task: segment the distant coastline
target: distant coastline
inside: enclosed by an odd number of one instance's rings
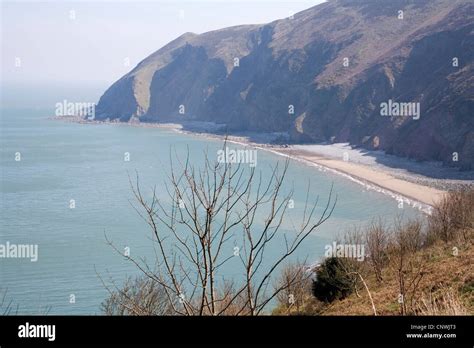
[[[227,137],[228,142],[240,145],[253,147],[295,160],[315,167],[322,171],[331,171],[364,186],[368,189],[377,191],[390,196],[425,213],[430,214],[433,205],[440,201],[449,190],[460,185],[474,185],[474,181],[469,177],[473,173],[460,173],[456,179],[431,178],[424,175],[411,173],[402,166],[396,168],[397,163],[390,166],[378,163],[376,165],[374,156],[368,152],[363,153],[358,149],[353,149],[347,144],[288,145],[279,145],[271,144],[276,135],[261,133],[246,133],[226,136],[216,132],[218,126],[210,122],[168,123],[151,123],[86,120],[76,116],[58,116],[50,119],[83,124],[100,124],[133,126],[138,127],[167,129],[186,134],[217,140],[223,140]],[[393,157],[379,153],[388,162]],[[437,171],[436,167],[430,168],[425,165],[427,171]],[[424,165],[417,162],[417,166]],[[347,156],[347,160],[342,158]]]

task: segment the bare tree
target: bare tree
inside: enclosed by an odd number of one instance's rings
[[[304,263],[300,262],[290,263],[284,267],[274,285],[275,289],[282,289],[276,297],[280,307],[285,309],[288,314],[294,309],[298,314],[304,306],[307,301],[308,303],[308,297],[312,299],[311,293],[312,281],[311,283],[312,272]]]
[[[423,243],[422,226],[418,220],[409,221],[404,224],[399,220],[396,221],[392,240],[390,244],[388,255],[392,266],[395,270],[397,275],[399,288],[399,294],[398,301],[400,305],[400,315],[407,315],[412,310],[418,294],[419,285],[424,275],[425,261],[420,253],[416,253],[421,249]]]
[[[351,285],[357,297],[361,297],[358,287],[362,284],[369,298],[374,316],[378,316],[371,292],[365,280],[365,275],[367,272],[367,268],[366,264],[363,260],[359,260],[352,258],[341,258],[338,265],[341,270],[351,281]],[[372,261],[373,255],[371,254],[375,252],[374,245],[374,241],[370,229],[365,232],[356,226],[351,230],[346,231],[342,237],[342,242],[346,244],[357,245],[363,245],[368,247],[368,254],[371,264],[373,265]],[[376,226],[373,223],[370,228]]]
[[[462,236],[465,242],[469,242],[470,234],[474,228],[474,188],[466,186],[454,191],[452,191],[447,195],[435,206],[432,214],[429,218],[428,241],[433,242],[439,239],[448,242]]]
[[[142,193],[138,173],[134,183],[130,180],[133,192],[138,204],[135,208],[151,229],[156,255],[156,263],[152,269],[145,261],[127,256],[150,281],[159,284],[174,313],[184,315],[259,315],[278,294],[288,288],[292,284],[281,284],[276,287],[270,286],[275,274],[308,236],[330,217],[337,200],[330,189],[328,200],[316,218],[318,196],[310,203],[312,196],[309,184],[301,223],[297,225],[290,221],[294,231],[287,233],[282,232],[288,207],[294,191],[284,193],[283,184],[289,163],[288,159],[282,167],[275,166],[268,177],[262,177],[262,173],[257,174],[254,168],[243,165],[211,161],[207,152],[202,168],[196,168],[189,160],[189,150],[185,161],[177,161],[177,167],[171,158],[171,172],[165,185],[166,199],[159,199],[155,186],[149,199]],[[273,259],[266,252],[272,241],[283,235],[284,251]],[[231,260],[235,260],[240,266],[241,277],[226,278],[222,269]]]
[[[143,275],[135,278],[128,277],[123,285],[117,286],[113,280],[110,281],[111,285],[103,283],[110,295],[101,305],[102,311],[107,315],[168,315],[173,314],[172,306],[166,298],[165,293],[162,286],[151,279]]]
[[[368,254],[370,263],[374,271],[376,278],[377,282],[382,282],[383,279],[382,274],[382,270],[386,264],[387,260],[386,250],[387,242],[387,235],[385,227],[383,225],[380,219],[377,221],[373,221],[369,227],[367,231],[365,236]]]

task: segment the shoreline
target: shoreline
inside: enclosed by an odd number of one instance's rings
[[[272,153],[276,155],[286,157],[325,172],[329,171],[334,174],[341,176],[364,187],[368,190],[372,190],[391,197],[398,201],[417,209],[426,214],[430,215],[432,211],[433,205],[440,201],[448,191],[439,190],[428,186],[417,184],[404,180],[398,179],[385,172],[360,164],[356,164],[332,158],[325,157],[319,154],[306,153],[300,150],[296,150],[290,145],[286,148],[280,148],[272,146],[263,146],[254,142],[232,139],[232,137],[228,137],[226,142],[242,146],[249,146],[254,148]],[[181,133],[200,136],[210,139],[219,140],[224,140],[225,136],[200,134],[178,131]]]
[[[339,160],[301,151],[289,149],[288,151],[274,151],[284,154],[288,153],[290,157],[294,157],[309,163],[328,168],[349,178],[353,181],[363,185],[370,189],[389,195],[396,199],[400,202],[407,203],[415,208],[419,208],[427,213],[431,213],[431,207],[442,199],[447,192],[430,187],[395,178],[388,173],[360,164],[356,164]]]
[[[448,189],[441,189],[428,184],[422,184],[416,181],[420,178],[435,182],[454,181],[470,185],[474,183],[470,180],[432,179],[419,174],[401,173],[393,173],[404,168],[393,168],[383,165],[371,165],[348,160],[346,161],[313,148],[318,146],[319,149],[330,148],[334,144],[320,145],[291,145],[283,146],[270,144],[269,134],[259,134],[262,140],[257,142],[250,140],[250,136],[244,135],[228,135],[227,142],[243,146],[248,146],[294,160],[317,168],[321,171],[330,171],[335,174],[341,175],[350,180],[367,188],[390,196],[398,201],[418,209],[424,213],[431,214],[432,207],[447,194]],[[205,122],[190,123],[193,127],[180,123],[154,123],[91,121],[73,117],[53,117],[50,119],[83,124],[119,125],[149,128],[157,128],[171,130],[183,134],[191,135],[213,140],[223,141],[226,136],[219,134],[212,133],[212,124]],[[356,153],[360,150],[348,150]]]

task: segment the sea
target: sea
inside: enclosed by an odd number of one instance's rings
[[[107,284],[121,285],[126,278],[139,275],[141,271],[120,253],[123,252],[152,264],[157,260],[150,228],[137,212],[138,205],[129,183],[138,177],[144,197],[151,198],[153,188],[165,207],[175,204],[165,195],[173,160],[175,164],[188,158],[191,165],[201,169],[206,155],[213,161],[223,145],[221,140],[180,133],[170,129],[152,128],[105,124],[80,124],[50,119],[55,111],[53,107],[30,108],[2,108],[1,113],[0,159],[0,245],[37,245],[37,259],[12,257],[0,257],[0,301],[14,309],[13,314],[41,314],[102,315],[101,304],[108,296]],[[320,262],[324,256],[326,246],[331,244],[346,232],[355,228],[361,228],[380,218],[389,225],[398,217],[408,219],[424,216],[421,212],[407,204],[401,208],[396,199],[334,173],[296,161],[290,161],[281,193],[291,193],[292,206],[273,243],[268,246],[261,268],[268,267],[285,249],[285,240],[294,237],[294,228],[301,224],[306,198],[311,202],[320,197],[314,214],[322,213],[332,186],[333,198],[337,195],[337,202],[330,218],[307,237],[292,256],[290,260],[313,264]],[[258,149],[255,171],[266,183],[276,165],[283,167],[285,159],[279,155]],[[220,281],[231,280],[239,281],[243,271],[239,262],[231,260],[220,272]],[[226,244],[224,254],[231,256],[242,241],[238,234],[243,232],[237,229],[235,237]],[[256,229],[264,225],[265,212],[256,215]],[[232,150],[244,149],[243,145],[227,144]],[[245,168],[244,177],[250,173],[250,168]]]

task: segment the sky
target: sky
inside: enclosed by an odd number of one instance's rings
[[[200,33],[233,25],[264,23],[285,17],[323,2],[323,0],[197,0],[181,1],[177,0],[131,1],[21,1],[1,0],[1,85],[82,85],[108,86],[129,71],[147,56],[177,37],[186,32]]]

